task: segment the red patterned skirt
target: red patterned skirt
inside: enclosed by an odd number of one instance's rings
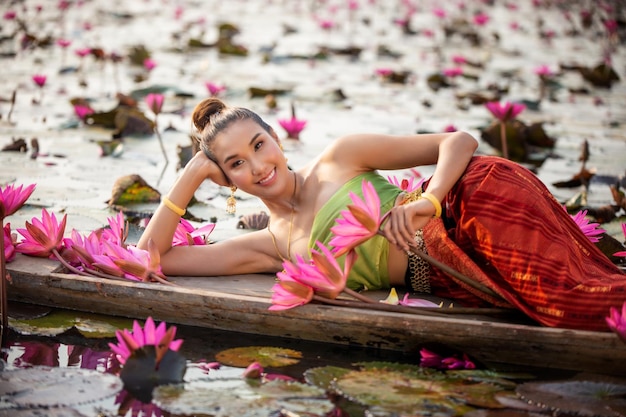
[[[496,157],[477,156],[473,158],[464,174],[446,197],[444,218],[431,221],[424,229],[424,236],[429,254],[460,272],[494,291],[498,296],[489,295],[433,267],[431,282],[432,293],[439,296],[453,298],[465,306],[490,306],[515,307],[545,326],[592,330],[608,330],[605,320],[611,307],[621,307],[626,300],[626,276],[584,234],[536,175],[515,162]]]

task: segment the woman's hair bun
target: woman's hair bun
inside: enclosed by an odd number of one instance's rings
[[[199,132],[203,131],[207,125],[209,125],[212,117],[227,108],[227,106],[221,99],[214,97],[210,97],[197,104],[192,113],[192,121],[194,125]]]

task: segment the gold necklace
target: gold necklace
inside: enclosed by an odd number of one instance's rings
[[[280,251],[277,245],[276,238],[270,229],[270,223],[268,219],[267,229],[270,234],[276,252],[283,262],[288,261],[292,261],[290,256],[291,252],[291,240],[293,224],[294,217],[295,211],[295,205],[294,203],[297,185],[297,174],[293,171],[294,177],[294,188],[291,199],[291,206],[292,208],[290,218],[287,247],[287,257],[284,257]]]

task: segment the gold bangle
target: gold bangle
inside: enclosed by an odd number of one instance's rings
[[[162,199],[162,203],[173,212],[179,216],[183,216],[186,212],[186,210],[178,206],[174,203],[167,197],[163,195]]]
[[[438,199],[433,195],[430,193],[422,193],[420,197],[420,198],[424,198],[428,200],[434,205],[435,209],[435,213],[434,217],[441,217],[442,212],[442,208],[440,203]]]

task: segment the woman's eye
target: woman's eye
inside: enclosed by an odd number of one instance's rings
[[[255,146],[255,150],[257,150],[261,148],[263,143],[263,141],[260,141],[256,143]]]
[[[234,168],[242,164],[244,162],[240,160],[236,160],[238,161],[233,162],[231,166],[233,168]]]

